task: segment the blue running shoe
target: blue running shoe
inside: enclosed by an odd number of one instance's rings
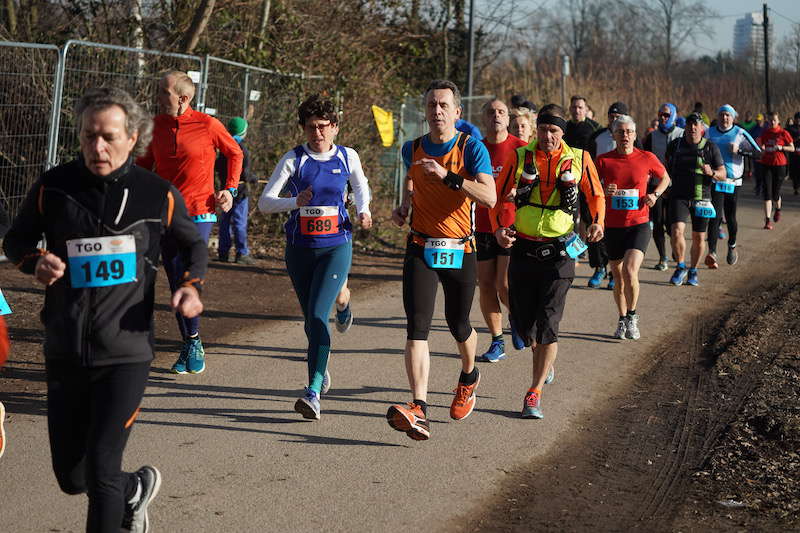
[[[187,349],[187,361],[186,366],[189,373],[196,374],[202,373],[205,369],[205,354],[203,346],[199,336],[197,337],[187,339],[188,348]]]
[[[554,380],[554,368],[551,364],[551,366],[549,370],[545,381],[544,382],[545,385],[551,384]]]
[[[526,394],[524,400],[522,412],[521,414],[522,418],[531,419],[540,419],[544,418],[541,408],[541,401],[539,393],[533,390],[529,390]]]
[[[304,396],[298,399],[295,404],[294,410],[302,415],[304,418],[318,420],[320,419],[320,404],[319,395],[312,389],[308,387],[305,387],[305,392]]]
[[[615,286],[615,281],[612,274],[611,276],[610,272],[608,277],[609,279],[607,286],[606,287],[607,290],[613,290]]]
[[[670,279],[670,283],[676,286],[680,286],[685,282],[688,275],[688,270],[685,268],[677,267],[674,273]]]
[[[698,275],[698,274],[696,269],[690,269],[688,272],[688,276],[686,280],[686,284],[693,286],[699,286]]]
[[[727,236],[725,231],[720,228],[719,233],[719,239],[725,239]]]
[[[504,347],[504,341],[501,340],[497,341],[492,341],[492,342],[488,350],[480,356],[481,360],[486,362],[493,363],[500,361],[506,358]]]
[[[347,332],[353,324],[353,317],[349,303],[343,311],[336,311],[335,318],[336,328],[338,332],[343,333]]]
[[[513,346],[517,350],[521,350],[525,348],[524,339],[519,335],[511,323],[509,327],[511,331],[512,341]]]
[[[602,267],[596,268],[594,273],[589,280],[587,285],[591,288],[596,288],[600,287],[602,281],[606,276],[606,269]]]
[[[171,369],[172,372],[178,374],[187,374],[187,364],[189,343],[188,340],[184,340],[183,344],[180,351],[179,356],[175,363],[173,365]]]

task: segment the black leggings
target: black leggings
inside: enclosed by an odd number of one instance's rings
[[[116,365],[94,368],[84,368],[61,362],[46,361],[48,424],[53,467],[60,488],[67,494],[88,493],[87,532],[120,531],[126,501],[133,496],[137,488],[138,480],[135,474],[121,472],[123,452],[148,379],[150,362]]]
[[[437,282],[441,282],[445,299],[445,318],[451,333],[457,342],[465,342],[473,332],[469,319],[477,278],[477,266],[476,253],[464,254],[462,269],[433,269],[427,266],[423,258],[423,247],[412,243],[407,246],[403,269],[403,302],[407,320],[407,340],[427,340],[434,309],[437,287]]]
[[[707,237],[708,243],[709,253],[715,253],[717,248],[717,243],[723,212],[726,220],[728,233],[728,245],[735,245],[738,231],[738,223],[736,217],[739,186],[736,186],[733,193],[728,193],[712,190],[712,200],[716,213],[716,218],[709,221]]]
[[[780,201],[780,189],[787,176],[787,165],[778,166],[762,165],[763,171],[763,201],[771,200],[774,202]]]
[[[650,218],[652,225],[652,237],[659,254],[659,260],[667,257],[666,252],[666,236],[670,234],[668,211],[668,201],[661,195],[656,201],[653,207],[650,208]]]

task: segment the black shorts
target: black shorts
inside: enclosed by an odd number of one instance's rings
[[[500,256],[510,256],[510,249],[503,248],[498,243],[493,233],[477,232],[475,234],[475,239],[477,251],[477,260],[480,261],[492,260]]]
[[[609,260],[612,261],[622,260],[627,250],[635,249],[645,253],[649,244],[651,236],[651,230],[649,221],[637,225],[619,228],[606,228],[604,235]]]
[[[764,178],[762,190],[764,200],[770,200],[777,202],[780,198],[780,189],[787,176],[787,165],[777,166],[763,165],[763,174]]]
[[[677,198],[670,198],[669,209],[669,214],[670,226],[678,222],[686,222],[691,217],[692,231],[694,232],[703,233],[707,232],[708,226],[710,219],[695,216],[692,207],[692,200]]]
[[[566,295],[575,275],[575,261],[569,257],[543,261],[537,259],[532,255],[538,244],[518,239],[512,248],[509,269],[509,299],[511,320],[516,331],[524,340],[526,346],[530,346],[534,340],[538,344],[551,344],[557,342],[560,322],[565,307]]]

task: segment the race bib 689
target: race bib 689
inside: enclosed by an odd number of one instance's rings
[[[67,249],[71,284],[73,288],[101,287],[128,283],[136,280],[136,254],[135,239],[133,235],[124,235],[67,240]]]

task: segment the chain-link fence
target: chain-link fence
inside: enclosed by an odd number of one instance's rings
[[[27,191],[35,180],[47,167],[52,158],[53,110],[60,53],[57,46],[24,43],[0,42],[0,92],[3,96],[0,102],[0,202],[13,218]]]

